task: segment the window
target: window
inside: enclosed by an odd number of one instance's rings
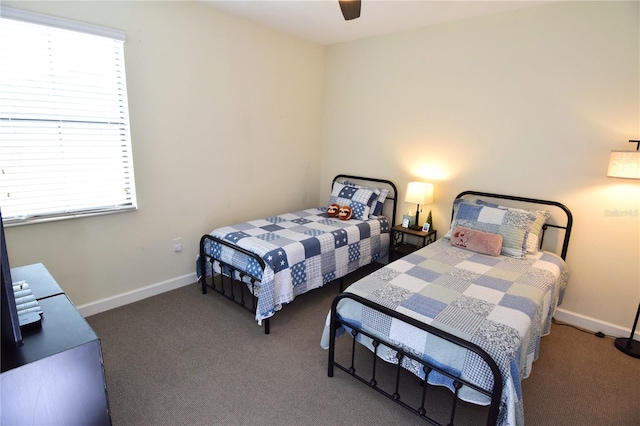
[[[19,224],[136,209],[136,200],[130,137],[124,58],[124,34],[118,31],[2,7],[0,22],[0,144],[0,208],[6,225]]]

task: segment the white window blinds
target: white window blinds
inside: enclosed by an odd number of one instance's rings
[[[117,31],[3,8],[0,20],[0,138],[0,207],[6,225],[120,211],[137,208],[131,149],[123,45],[124,35]]]

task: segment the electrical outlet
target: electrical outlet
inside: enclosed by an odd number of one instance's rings
[[[182,239],[180,238],[176,238],[173,240],[174,244],[174,252],[181,252],[182,250]]]

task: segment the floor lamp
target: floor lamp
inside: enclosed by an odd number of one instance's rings
[[[636,151],[612,151],[610,157],[609,165],[607,173],[608,177],[631,179],[640,179],[640,140],[630,140],[629,142],[637,144]],[[615,341],[615,347],[626,354],[636,358],[640,358],[640,342],[633,339],[640,314],[640,304],[639,304],[631,332],[629,338],[617,338]]]

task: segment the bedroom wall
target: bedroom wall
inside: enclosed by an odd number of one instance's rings
[[[608,324],[630,330],[640,297],[640,183],[605,177],[610,150],[634,150],[628,139],[640,139],[640,14],[638,2],[559,2],[547,5],[337,45],[328,47],[326,61],[322,182],[344,170],[394,179],[403,195],[408,181],[423,180],[435,183],[434,224],[441,237],[447,230],[451,203],[457,192],[473,189],[562,201],[573,211],[575,224],[567,259],[572,274],[560,315],[577,323],[599,327]],[[405,212],[416,206],[400,203]]]
[[[6,231],[13,266],[43,261],[85,315],[191,282],[199,235],[219,225],[326,202],[326,184],[339,171],[392,178],[403,192],[407,181],[421,179],[435,183],[434,221],[440,236],[446,231],[451,199],[461,190],[476,189],[555,199],[565,203],[574,211],[575,227],[567,261],[573,273],[562,309],[573,320],[580,318],[629,330],[640,295],[640,188],[636,182],[605,178],[608,154],[611,149],[634,149],[626,140],[640,138],[639,2],[563,2],[323,48],[267,29],[193,2],[34,2],[4,1],[4,5],[121,29],[127,33],[126,54],[134,157],[139,206],[137,212],[10,228]],[[183,238],[184,252],[174,254],[172,239]],[[202,184],[204,177],[212,180],[208,192]],[[416,207],[401,203],[403,212]]]
[[[324,48],[227,15],[197,2],[24,2],[4,1],[2,5],[124,30],[127,36],[125,48],[132,140],[139,209],[135,212],[8,228],[6,232],[12,266],[42,262],[85,315],[177,286],[195,282],[195,261],[200,235],[225,224],[317,205],[318,194]],[[183,252],[173,253],[173,238],[182,237]]]

